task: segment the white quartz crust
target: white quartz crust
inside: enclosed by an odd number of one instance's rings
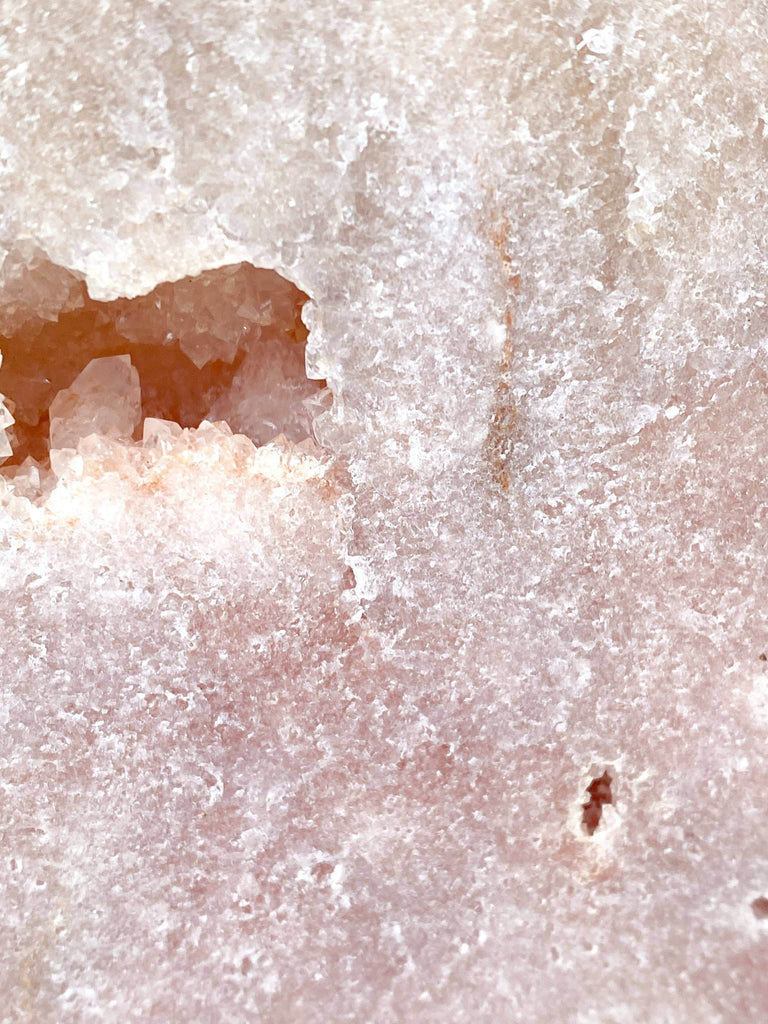
[[[32,294],[24,270],[35,251],[84,278],[96,299],[145,294],[159,283],[245,260],[281,272],[309,294],[307,372],[329,383],[335,402],[314,421],[319,448],[280,441],[258,448],[220,423],[185,432],[149,421],[141,441],[85,436],[39,498],[0,478],[0,1021],[4,1024],[439,1024],[762,1024],[768,1017],[768,923],[752,906],[768,894],[768,662],[768,499],[767,124],[766,6],[757,0],[706,3],[414,0],[1,0],[0,10],[0,323],[7,332],[29,315],[54,316],[71,300],[66,272],[45,294]],[[610,770],[614,800],[591,838],[580,825],[588,784]]]

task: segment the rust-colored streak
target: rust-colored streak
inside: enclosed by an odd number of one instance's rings
[[[485,454],[494,482],[504,490],[508,490],[511,482],[509,467],[509,461],[514,444],[518,425],[518,413],[512,397],[510,376],[513,362],[513,331],[515,298],[520,288],[520,273],[509,252],[509,222],[506,215],[502,215],[490,230],[490,237],[499,258],[506,285],[507,301],[504,314],[505,337],[485,448]]]

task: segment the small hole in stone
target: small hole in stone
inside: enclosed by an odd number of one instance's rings
[[[347,567],[344,571],[342,578],[343,582],[343,586],[345,590],[353,590],[356,586],[356,579],[354,571],[351,567]]]
[[[225,421],[234,432],[244,434],[261,445],[281,434],[297,443],[312,435],[313,418],[330,404],[324,381],[308,380],[305,371],[306,330],[300,312],[308,296],[275,272],[239,263],[159,285],[147,295],[103,303],[91,298],[81,278],[37,254],[16,266],[3,265],[4,290],[0,298],[0,392],[14,421],[10,426],[0,404],[0,457],[5,475],[14,476],[22,463],[47,469],[51,449],[73,448],[91,432],[129,440],[141,437],[141,422],[147,418],[170,421],[182,427],[197,427],[203,419]],[[13,453],[1,451],[4,425]]]
[[[759,656],[759,660],[764,661],[762,662],[768,661],[768,655],[765,654],[767,653],[761,653]]]
[[[320,862],[314,866],[311,872],[314,879],[318,882],[324,882],[333,872],[334,868],[333,864],[326,862]]]
[[[751,906],[754,916],[759,920],[768,919],[768,897],[762,896],[752,900]]]
[[[594,779],[587,788],[588,800],[583,804],[582,827],[589,836],[593,835],[601,821],[604,804],[613,804],[613,799],[611,787],[613,780],[607,769],[601,776]]]

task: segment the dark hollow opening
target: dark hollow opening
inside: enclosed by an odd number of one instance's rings
[[[607,769],[602,776],[594,779],[587,788],[588,800],[583,806],[582,823],[585,832],[590,836],[594,834],[601,821],[604,804],[613,804],[613,799],[611,786],[613,781]]]
[[[81,417],[73,433],[100,432],[95,412],[89,421],[91,406],[62,402],[62,397],[82,390],[83,372],[92,360],[126,355],[138,375],[141,405],[126,439],[141,437],[141,421],[148,417],[173,421],[183,427],[197,427],[203,419],[226,421],[230,428],[263,445],[281,433],[296,443],[312,435],[313,418],[329,403],[325,382],[308,380],[305,371],[306,330],[300,314],[308,296],[275,272],[239,263],[159,285],[145,296],[102,303],[91,298],[82,279],[38,256],[25,267],[20,295],[0,297],[0,390],[15,421],[7,433],[14,453],[5,460],[5,469],[30,461],[47,467],[52,438],[51,407],[58,394],[54,411],[77,406],[73,415]],[[119,363],[104,366],[104,406],[121,398],[110,390],[109,371]]]

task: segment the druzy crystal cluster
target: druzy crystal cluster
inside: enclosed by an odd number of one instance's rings
[[[768,547],[768,227],[767,13],[759,0],[708,3],[338,0],[177,0],[16,0],[0,20],[0,1022],[48,1024],[762,1024],[768,1017]]]
[[[145,418],[162,419],[183,427],[197,427],[202,420],[221,421],[260,444],[281,435],[298,442],[311,436],[313,417],[330,403],[320,381],[309,381],[304,370],[306,331],[300,316],[306,296],[274,271],[259,271],[246,263],[222,268],[158,287],[145,296],[108,302],[93,301],[83,280],[33,253],[23,264],[15,251],[5,258],[6,277],[26,290],[0,316],[3,360],[0,369],[0,386],[4,393],[4,452],[26,471],[14,471],[17,482],[51,463],[55,468],[60,450],[75,451],[78,440],[93,434],[131,440]]]

